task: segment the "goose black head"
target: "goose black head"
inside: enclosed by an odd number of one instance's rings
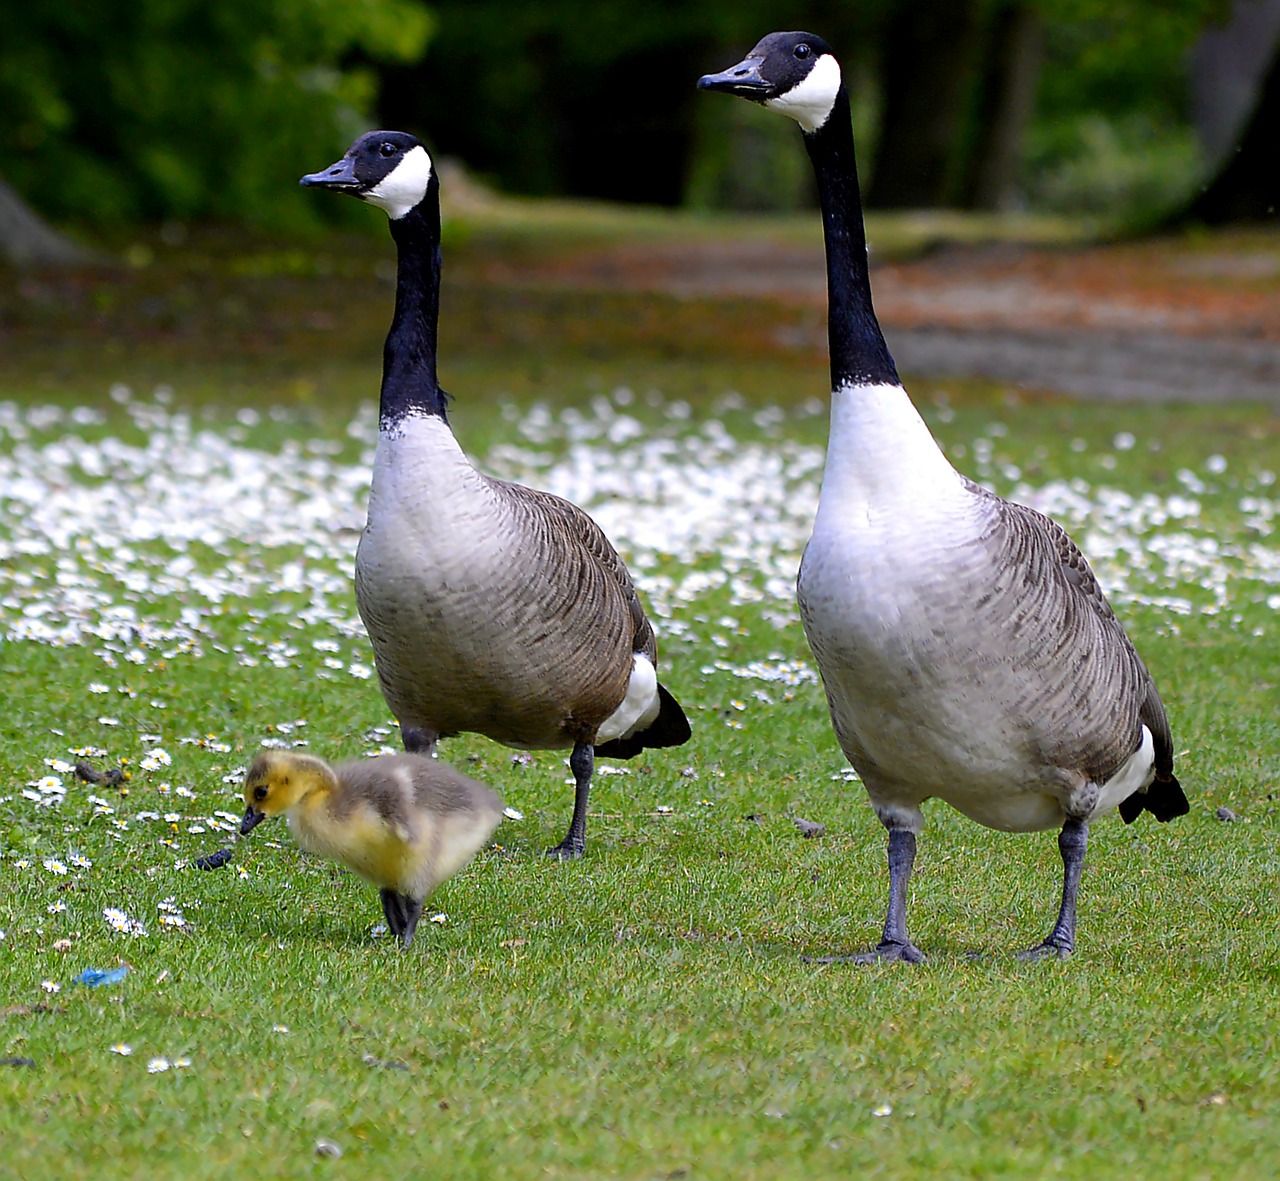
[[[806,133],[813,133],[825,124],[836,102],[842,83],[840,68],[828,43],[813,34],[797,31],[772,33],[761,40],[739,64],[720,73],[702,76],[697,83],[700,89],[723,91],[751,100],[794,118]]]
[[[382,208],[393,221],[405,216],[423,200],[431,184],[433,169],[431,158],[419,140],[408,133],[394,131],[374,130],[359,137],[340,160],[325,170],[301,177],[300,184],[348,194]]]

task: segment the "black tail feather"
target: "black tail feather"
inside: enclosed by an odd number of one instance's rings
[[[1145,810],[1151,812],[1159,822],[1164,823],[1189,813],[1190,806],[1186,796],[1177,779],[1171,773],[1165,778],[1158,778],[1144,790],[1136,792],[1120,803],[1118,811],[1126,824],[1131,823]]]
[[[595,746],[595,754],[611,758],[631,758],[648,748],[662,748],[679,746],[688,741],[691,735],[690,725],[680,705],[665,687],[659,683],[657,689],[660,702],[660,710],[656,719],[644,730]]]

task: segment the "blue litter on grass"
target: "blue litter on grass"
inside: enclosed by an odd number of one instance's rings
[[[120,983],[124,980],[129,970],[128,966],[121,966],[114,969],[106,970],[91,968],[86,969],[76,977],[74,982],[91,987],[95,987]]]

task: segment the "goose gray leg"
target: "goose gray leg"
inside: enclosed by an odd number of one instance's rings
[[[916,835],[908,829],[894,829],[888,832],[888,859],[890,882],[888,909],[882,939],[873,952],[853,957],[854,962],[862,964],[901,961],[916,963],[924,962],[925,956],[911,942],[907,933],[906,918],[908,884],[913,868],[916,851]]]
[[[585,832],[589,791],[594,767],[594,746],[590,743],[580,742],[575,744],[570,759],[570,765],[575,781],[575,801],[572,819],[568,833],[560,843],[547,851],[548,855],[563,860],[571,860],[581,858],[585,849]]]
[[[1019,958],[1025,960],[1039,960],[1049,958],[1063,958],[1073,953],[1077,906],[1077,896],[1087,844],[1088,828],[1087,822],[1068,818],[1064,823],[1058,841],[1064,869],[1062,897],[1059,915],[1053,930],[1041,944],[1019,954]]]
[[[434,754],[438,739],[438,735],[430,731],[416,727],[410,727],[401,726],[403,746],[407,752],[421,754],[429,756]]]

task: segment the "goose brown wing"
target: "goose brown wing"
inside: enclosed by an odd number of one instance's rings
[[[1189,812],[1189,804],[1173,773],[1173,750],[1171,729],[1163,702],[1149,672],[1116,616],[1086,558],[1060,525],[1035,510],[1012,502],[1004,502],[1010,517],[1019,519],[1023,530],[1038,530],[1049,539],[1055,548],[1066,592],[1075,603],[1085,605],[1101,626],[1105,649],[1123,665],[1124,679],[1138,696],[1137,721],[1149,730],[1153,741],[1156,782],[1146,791],[1137,793],[1121,804],[1120,811],[1126,822],[1131,822],[1145,807],[1163,821]],[[1125,757],[1138,747],[1136,741]]]
[[[553,494],[517,485],[507,485],[519,492],[563,541],[571,544],[587,555],[593,565],[601,571],[609,584],[615,587],[630,613],[634,635],[632,651],[643,654],[656,668],[657,654],[656,639],[639,598],[627,567],[608,538],[591,517],[576,505]]]

